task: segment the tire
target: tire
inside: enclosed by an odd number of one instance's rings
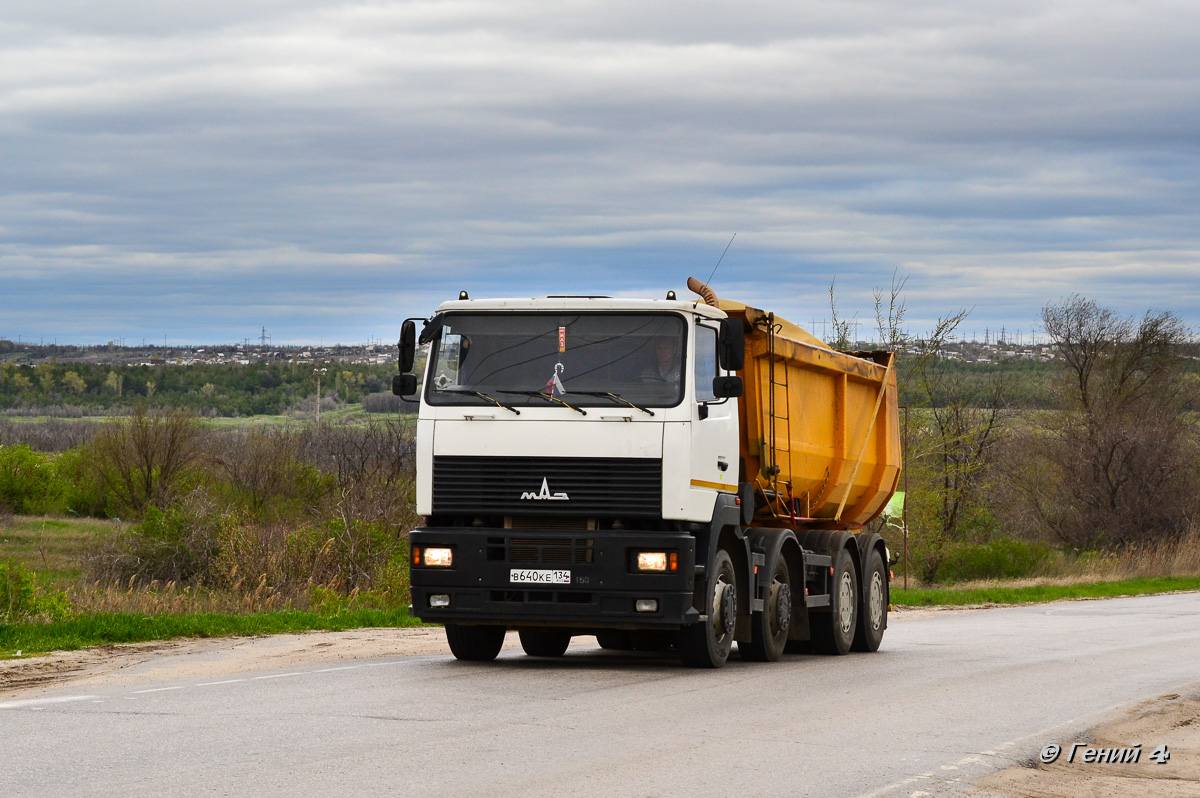
[[[657,652],[667,651],[677,642],[675,633],[647,630],[628,631],[624,630],[615,630],[596,634],[597,640],[602,649],[622,651]]]
[[[683,627],[679,634],[679,645],[682,662],[687,666],[701,668],[720,668],[727,661],[733,645],[739,599],[737,595],[733,562],[728,552],[723,549],[717,551],[708,569],[707,594],[702,603],[709,620]]]
[[[629,633],[631,646],[634,651],[647,652],[662,652],[670,650],[676,642],[676,637],[675,633],[650,630],[637,630]]]
[[[568,631],[550,628],[524,628],[519,630],[519,636],[522,648],[527,655],[539,657],[561,657],[565,652],[570,642],[571,635]]]
[[[751,661],[770,662],[779,660],[787,646],[792,614],[792,592],[790,572],[786,561],[781,553],[773,569],[771,582],[767,589],[763,611],[754,614],[751,625],[752,639],[749,644],[738,643],[739,652],[743,658]]]
[[[506,629],[502,626],[479,626],[456,624],[446,624],[445,629],[448,644],[454,656],[459,660],[483,662],[489,662],[495,659],[504,643]]]
[[[857,620],[859,600],[858,578],[853,560],[848,550],[842,548],[835,559],[836,564],[831,587],[831,604],[829,613],[812,613],[812,649],[817,653],[843,655],[850,651],[857,629]]]
[[[630,633],[626,631],[616,630],[596,634],[597,641],[602,649],[611,650],[633,650],[634,647],[632,642]]]
[[[881,555],[877,549],[872,551],[868,560],[869,565],[864,574],[864,594],[865,602],[859,614],[859,621],[852,647],[853,651],[872,652],[877,651],[881,643],[886,626],[888,608],[887,593],[887,571]]]

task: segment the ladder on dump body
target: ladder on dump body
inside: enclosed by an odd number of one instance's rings
[[[789,475],[793,465],[791,461],[790,394],[788,379],[789,370],[786,363],[780,363],[778,369],[776,361],[780,359],[775,352],[775,337],[776,327],[772,313],[769,320],[768,336],[769,378],[771,389],[769,400],[771,476],[770,480],[775,496],[776,507],[772,509],[776,516],[795,517],[795,510],[790,505],[790,489],[786,494],[789,500],[785,502],[785,492],[780,489],[779,478],[781,457],[787,462]],[[782,441],[778,433],[781,423],[783,431]]]

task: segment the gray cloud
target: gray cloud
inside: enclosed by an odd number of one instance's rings
[[[1200,63],[1193,41],[1200,14],[1194,4],[891,3],[576,3],[486,2],[333,4],[317,2],[167,4],[146,2],[7,5],[0,25],[0,337],[23,332],[85,340],[170,336],[200,340],[240,339],[265,324],[297,340],[364,339],[466,286],[474,293],[657,292],[708,272],[733,230],[739,237],[716,280],[723,291],[808,320],[825,316],[828,282],[836,275],[847,304],[870,310],[870,289],[906,273],[914,325],[966,305],[974,326],[1031,324],[1043,303],[1076,290],[1132,312],[1167,306],[1200,325],[1197,218]]]

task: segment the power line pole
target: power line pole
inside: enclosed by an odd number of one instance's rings
[[[319,428],[320,417],[321,397],[321,377],[327,372],[327,368],[314,368],[314,373],[316,374],[317,384],[316,418],[316,424]]]

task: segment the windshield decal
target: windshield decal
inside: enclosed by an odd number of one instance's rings
[[[564,368],[563,364],[560,362],[555,364],[554,370],[553,374],[544,387],[543,392],[555,396],[561,396],[567,393],[560,378]]]

